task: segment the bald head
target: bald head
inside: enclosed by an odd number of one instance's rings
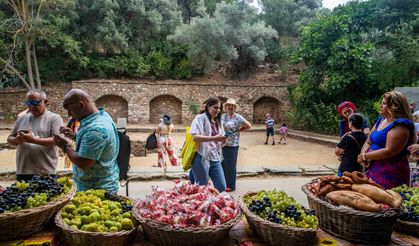
[[[80,89],[72,89],[65,95],[64,100],[65,101],[86,101],[90,102],[91,100],[90,96],[84,91]]]
[[[96,112],[98,110],[97,109],[93,101],[92,101],[90,96],[84,91],[80,89],[72,89],[65,95],[63,103],[63,107],[68,110],[69,115],[76,118],[76,119],[80,120]]]

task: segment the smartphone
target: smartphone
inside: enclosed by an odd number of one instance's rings
[[[29,130],[17,130],[20,132],[27,134],[29,133]]]

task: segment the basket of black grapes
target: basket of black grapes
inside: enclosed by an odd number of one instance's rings
[[[30,181],[17,181],[10,185],[0,192],[0,240],[9,240],[24,237],[39,231],[43,229],[54,216],[71,198],[76,193],[76,188],[72,181],[67,177],[62,177],[57,180],[49,176],[39,176],[35,175]]]
[[[318,226],[318,221],[314,214],[314,210],[310,210],[299,204],[291,197],[283,191],[272,190],[268,191],[250,192],[241,197],[240,201],[240,205],[252,229],[263,241],[269,245],[313,245],[316,237],[316,233]]]
[[[399,193],[403,199],[402,205],[404,209],[404,213],[400,216],[396,223],[395,230],[418,237],[419,237],[419,187],[408,187],[407,185],[403,185],[392,189]]]

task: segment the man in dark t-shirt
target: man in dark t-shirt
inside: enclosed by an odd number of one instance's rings
[[[346,133],[341,139],[336,148],[335,153],[340,159],[341,162],[339,168],[338,172],[338,176],[342,176],[343,171],[353,172],[351,171],[362,171],[362,167],[357,161],[357,157],[359,154],[363,145],[368,138],[362,130],[364,119],[363,114],[355,113],[350,115],[348,119],[349,125],[351,132]]]

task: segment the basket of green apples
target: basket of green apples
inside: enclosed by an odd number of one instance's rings
[[[102,246],[113,245],[124,245],[133,240],[138,223],[133,217],[131,213],[133,202],[129,197],[120,196],[101,190],[89,190],[85,191],[77,192],[73,199],[56,215],[55,220],[56,225],[60,228],[68,245],[98,245]]]
[[[256,192],[250,192],[241,197],[240,201],[240,205],[252,229],[263,241],[269,245],[312,245],[315,240],[318,226],[318,221],[314,214],[314,210],[307,209],[296,202],[293,198],[289,196],[283,191],[271,190],[273,191],[263,191]]]

